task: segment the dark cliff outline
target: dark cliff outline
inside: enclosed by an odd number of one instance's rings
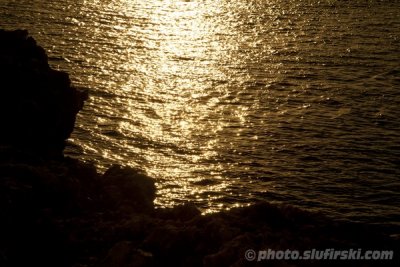
[[[25,30],[7,31],[0,30],[0,112],[2,128],[0,138],[0,266],[99,266],[103,267],[124,266],[279,266],[314,266],[337,265],[338,261],[280,261],[256,262],[246,261],[245,250],[285,249],[372,249],[395,250],[395,261],[340,261],[341,266],[397,266],[400,240],[389,237],[390,229],[383,227],[333,221],[320,214],[315,214],[286,205],[275,205],[263,202],[250,206],[203,216],[195,206],[190,204],[168,209],[154,209],[155,189],[154,180],[139,170],[115,165],[100,175],[93,165],[63,155],[65,141],[73,130],[76,115],[83,106],[87,93],[73,88],[67,74],[50,68],[46,53]]]

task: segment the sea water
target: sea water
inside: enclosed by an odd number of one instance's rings
[[[67,154],[94,163],[102,170],[115,163],[142,169],[157,180],[157,206],[171,206],[191,201],[206,213],[250,204],[260,200],[291,204],[341,219],[374,223],[400,225],[400,2],[394,1],[202,0],[184,1],[140,0],[17,0],[0,0],[0,27],[8,29],[26,28],[48,53],[52,67],[68,72],[75,86],[88,89],[91,96],[78,117],[74,133],[68,141]]]

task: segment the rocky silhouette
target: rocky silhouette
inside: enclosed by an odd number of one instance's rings
[[[77,112],[82,108],[86,93],[73,88],[66,73],[54,70],[49,66],[45,52],[26,31],[6,31],[0,30],[0,114],[1,118],[0,147],[0,266],[8,267],[27,266],[70,266],[77,267],[90,266],[109,267],[154,266],[335,266],[398,266],[398,256],[399,240],[390,236],[394,230],[385,227],[335,221],[326,217],[289,206],[262,203],[209,215],[201,215],[199,210],[191,204],[170,208],[156,208],[153,203],[156,196],[155,181],[140,170],[115,165],[101,175],[93,165],[63,156],[64,142],[72,132]],[[316,248],[394,250],[395,259],[390,261],[248,261],[245,257],[246,250],[282,249],[305,250]]]
[[[76,115],[82,107],[87,94],[72,87],[68,74],[50,68],[44,49],[37,45],[34,39],[28,36],[28,32],[21,30],[14,31],[0,31],[0,71],[1,75],[0,120],[1,124],[0,139],[0,144],[11,145],[26,150],[31,150],[38,154],[61,156],[64,148],[64,142],[70,135],[73,130]]]

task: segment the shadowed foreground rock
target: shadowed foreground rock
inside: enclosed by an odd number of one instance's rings
[[[69,77],[67,73],[51,69],[48,64],[47,56],[43,48],[37,46],[35,40],[29,36],[27,31],[18,30],[16,31],[0,31],[0,121],[1,125],[0,138],[0,144],[11,144],[20,148],[33,150],[35,153],[57,155],[61,156],[65,141],[70,135],[73,130],[76,115],[82,107],[87,95],[71,86]]]
[[[154,181],[139,170],[114,165],[102,175],[93,166],[74,159],[61,157],[64,142],[72,130],[76,114],[81,107],[84,96],[70,87],[68,75],[50,69],[44,52],[24,31],[10,32],[0,31],[1,101],[2,129],[0,147],[0,267],[33,266],[67,266],[82,267],[87,266],[110,267],[159,266],[333,266],[339,265],[352,266],[398,266],[399,241],[389,237],[390,229],[381,228],[358,224],[336,222],[319,215],[300,210],[290,206],[281,206],[264,203],[211,215],[203,216],[196,207],[190,204],[169,209],[155,209],[153,204],[156,194]],[[324,250],[328,248],[343,249],[361,249],[395,250],[395,261],[247,261],[244,256],[246,250],[282,249],[303,250],[314,248]]]

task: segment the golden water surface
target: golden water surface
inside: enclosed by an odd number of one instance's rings
[[[67,154],[93,162],[103,169],[115,163],[143,169],[157,179],[158,194],[157,205],[170,206],[188,201],[195,202],[205,213],[264,200],[291,203],[299,206],[322,211],[333,216],[368,221],[399,222],[400,162],[400,80],[400,4],[392,1],[381,1],[209,0],[178,1],[146,0],[101,0],[22,1],[0,0],[0,28],[26,28],[48,52],[52,66],[69,72],[75,86],[89,88],[91,97],[78,118],[75,132],[69,141]]]

